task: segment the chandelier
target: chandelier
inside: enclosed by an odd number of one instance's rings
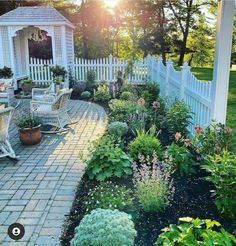
[[[36,27],[30,27],[26,29],[26,33],[27,31],[26,36],[29,38],[27,39],[33,40],[37,42],[41,42],[42,41],[47,40],[47,33],[44,31],[43,31]]]

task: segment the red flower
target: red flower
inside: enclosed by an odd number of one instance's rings
[[[195,131],[195,135],[199,135],[201,132],[201,127],[200,126],[196,126],[194,130]]]
[[[143,98],[139,98],[141,99],[138,99],[137,103],[140,105],[144,105],[145,103],[145,99]]]

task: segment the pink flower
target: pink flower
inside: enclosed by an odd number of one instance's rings
[[[182,135],[181,132],[176,132],[175,136],[175,140],[178,141],[180,140],[178,139],[180,139]]]
[[[140,105],[144,105],[145,103],[145,99],[143,98],[141,98],[136,102]]]
[[[224,127],[224,133],[228,133],[228,134],[232,133],[233,129],[229,127]]]
[[[194,130],[195,131],[195,135],[199,135],[201,132],[201,127],[200,126],[196,126]]]
[[[160,103],[156,101],[155,100],[152,104],[152,107],[155,109],[159,109],[160,107]]]
[[[191,145],[191,143],[190,139],[184,139],[184,145],[187,147]]]

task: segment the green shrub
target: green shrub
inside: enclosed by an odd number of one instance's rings
[[[169,146],[167,146],[167,148],[165,152],[165,160],[168,165],[170,165],[171,170],[173,173],[176,172],[180,174],[181,176],[190,174],[191,173],[194,171],[193,166],[193,161],[191,153],[189,151],[186,146],[178,146],[177,144],[173,143]]]
[[[92,190],[90,190],[86,198],[85,205],[87,213],[94,209],[99,208],[108,209],[118,209],[122,211],[127,210],[133,205],[132,196],[131,198],[132,191],[126,187],[124,186],[119,186],[109,181],[103,183],[101,183]]]
[[[171,105],[168,109],[166,114],[166,118],[167,128],[173,139],[176,132],[181,132],[182,135],[185,136],[189,133],[188,132],[187,128],[190,123],[191,118],[191,114],[190,107],[183,102],[181,101],[177,101]]]
[[[86,84],[86,90],[87,90],[91,93],[93,93],[93,91],[95,87],[96,72],[93,70],[89,70],[87,73],[86,78],[86,82],[85,80]]]
[[[122,92],[122,93],[120,97],[121,100],[131,100],[131,101],[136,99],[135,95],[131,92],[127,91],[126,91]]]
[[[135,95],[137,94],[137,90],[136,86],[126,82],[127,83],[124,83],[121,89],[121,93],[125,92],[129,92]]]
[[[86,161],[87,165],[86,171],[90,179],[95,179],[98,181],[103,181],[111,177],[125,177],[132,174],[131,163],[130,159],[118,146],[114,144],[114,140],[109,136],[104,136],[99,140],[95,141],[90,149],[89,153],[91,154],[91,158]]]
[[[85,91],[81,93],[81,98],[84,99],[89,99],[91,97],[91,93],[89,91]]]
[[[206,162],[202,167],[209,172],[210,175],[205,178],[216,186],[214,191],[213,189],[213,193],[216,198],[216,205],[219,210],[228,218],[236,220],[236,155],[231,155],[228,151],[224,151],[219,155],[209,156],[209,158]]]
[[[156,212],[160,211],[164,209],[168,206],[173,195],[174,191],[168,170],[165,168],[164,163],[160,162],[155,154],[154,154],[151,159],[143,156],[139,156],[139,165],[133,164],[134,179],[135,189],[136,195],[144,211],[149,212]]]
[[[134,114],[138,111],[141,110],[139,111],[143,110],[143,107],[135,102],[133,101],[128,101],[124,100],[112,99],[109,103],[109,107],[111,111],[110,116],[110,120],[113,121],[119,121],[128,122],[130,117],[130,115]]]
[[[160,89],[159,84],[154,81],[147,81],[147,83],[145,85],[147,91],[151,94],[152,94],[153,98],[153,100],[154,102],[156,98],[158,98],[160,91]]]
[[[75,235],[71,242],[71,246],[134,246],[134,239],[136,235],[136,231],[134,228],[134,224],[129,218],[128,214],[121,212],[117,210],[103,209],[96,209],[89,214],[85,216],[75,230]]]
[[[113,135],[118,138],[121,138],[126,135],[128,131],[128,127],[127,123],[116,121],[111,123],[108,126],[108,130],[109,134]]]
[[[66,81],[65,80],[67,73],[67,72],[64,67],[58,66],[60,65],[55,65],[55,66],[50,68],[50,70],[52,73],[53,80],[59,77],[61,77],[62,81]]]
[[[174,245],[193,246],[201,245],[208,246],[218,245],[219,246],[232,246],[236,244],[236,238],[232,235],[224,230],[221,226],[219,222],[213,220],[207,219],[203,220],[199,219],[195,219],[188,217],[184,218],[179,218],[180,223],[179,225],[171,224],[168,228],[164,228],[162,233],[159,236],[155,245],[163,245],[170,246]],[[216,228],[216,230],[213,229]]]
[[[200,131],[200,133],[196,136],[199,141],[201,142],[203,154],[207,155],[208,154],[210,155],[219,154],[223,152],[223,150],[227,150],[231,151],[233,148],[233,130],[230,128],[225,126],[224,124],[218,123],[213,122],[211,125],[204,129]]]
[[[4,78],[2,79],[8,79],[12,78],[13,74],[11,68],[5,66],[1,69],[0,70],[0,79]]]
[[[149,156],[150,158],[153,154],[155,152],[160,159],[162,155],[161,145],[160,142],[156,137],[156,128],[151,127],[149,131],[145,132],[144,130],[138,131],[137,130],[137,134],[136,138],[129,143],[128,148],[130,156],[135,160],[138,160],[138,156],[141,155],[145,156],[145,157]]]
[[[107,84],[100,84],[95,92],[94,96],[94,100],[97,101],[101,102],[105,102],[109,101],[110,97],[109,90],[109,88]]]

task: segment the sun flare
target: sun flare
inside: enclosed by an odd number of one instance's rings
[[[118,4],[119,0],[104,0],[106,6],[112,8],[113,8]]]

